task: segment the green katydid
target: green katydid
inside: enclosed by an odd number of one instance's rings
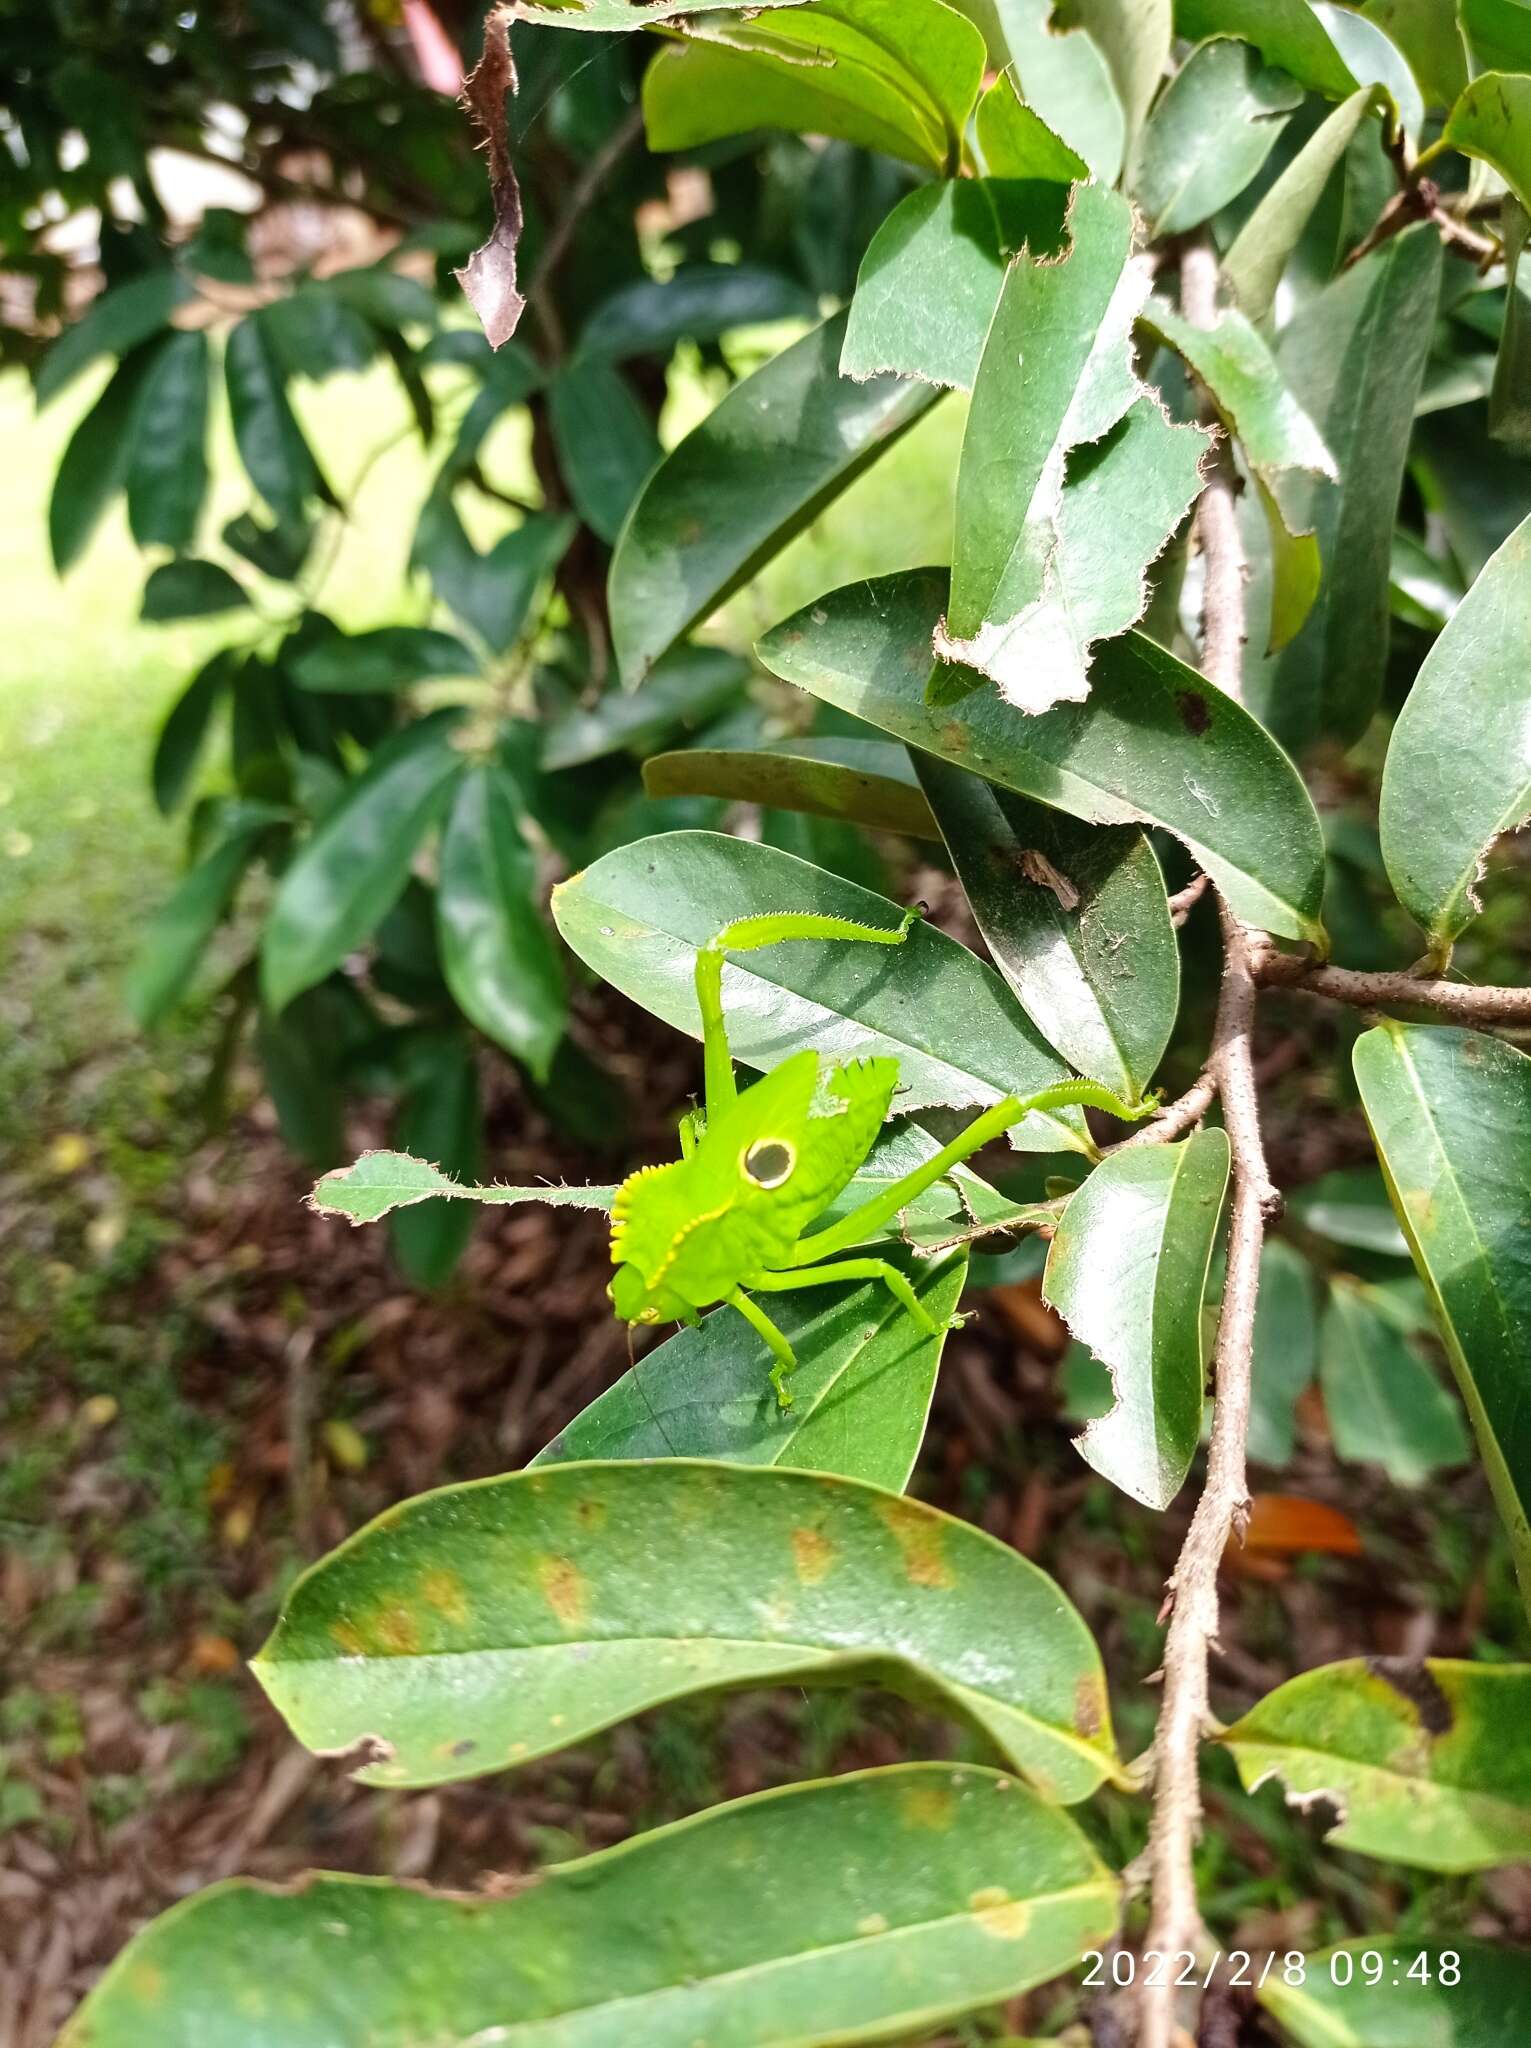
[[[784,1410],[793,1400],[786,1381],[797,1363],[789,1341],[751,1295],[851,1281],[881,1281],[927,1333],[937,1328],[903,1273],[883,1258],[836,1256],[871,1239],[921,1192],[1034,1110],[1089,1104],[1128,1120],[1148,1115],[1154,1103],[1131,1106],[1094,1081],[1066,1080],[1026,1098],[1008,1096],[982,1112],[956,1139],[831,1225],[808,1229],[862,1167],[887,1116],[898,1079],[898,1062],[886,1055],[824,1065],[812,1049],[791,1056],[742,1092],[737,1088],[723,1013],[722,976],[726,955],[802,939],[901,945],[920,912],[916,908],[895,929],[878,929],[817,913],[780,913],[738,918],[697,951],[694,982],[704,1033],[704,1105],[680,1123],[681,1159],[635,1172],[618,1188],[612,1208],[611,1256],[617,1270],[608,1290],[619,1318],[630,1324],[698,1323],[701,1310],[720,1302],[735,1307],[768,1346],[776,1362],[769,1377]]]

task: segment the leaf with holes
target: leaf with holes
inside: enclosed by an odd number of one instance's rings
[[[1021,100],[1086,163],[1092,176],[1105,186],[1113,185],[1121,172],[1127,146],[1127,117],[1105,54],[1084,27],[1057,32],[1052,23],[1053,0],[994,0],[993,8]]]
[[[1278,1776],[1294,1805],[1321,1799],[1339,1810],[1340,1819],[1326,1836],[1331,1846],[1439,1872],[1467,1872],[1531,1860],[1531,1666],[1379,1657],[1346,1661],[1309,1670],[1268,1694],[1219,1738],[1231,1750],[1247,1788]]]
[[[1100,1164],[1070,1201],[1052,1242],[1042,1297],[1111,1372],[1116,1403],[1107,1414],[1090,1422],[1075,1444],[1084,1460],[1130,1496],[1159,1511],[1170,1505],[1183,1484],[1200,1438],[1205,1374],[1201,1315],[1208,1271],[1229,1172],[1229,1144],[1223,1131],[1209,1128],[1181,1142],[1115,1152]]]
[[[568,1463],[436,1491],[394,1508],[301,1578],[253,1668],[270,1697],[306,1746],[327,1752],[372,1738],[384,1748],[359,1774],[365,1782],[398,1786],[453,1782],[550,1753],[669,1698],[783,1681],[885,1682],[966,1718],[1051,1797],[1070,1803],[1118,1774],[1098,1653],[1082,1621],[1047,1575],[974,1527],[862,1482],[785,1469],[662,1459],[651,1463]],[[988,1647],[976,1669],[970,1649],[978,1631]]]

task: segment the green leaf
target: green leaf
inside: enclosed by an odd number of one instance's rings
[[[402,1147],[417,1147],[456,1174],[472,1176],[480,1165],[482,1130],[477,1073],[472,1046],[461,1029],[430,1033],[411,1046],[407,1056],[407,1085],[395,1128]],[[449,1280],[477,1221],[473,1206],[439,1198],[407,1205],[391,1219],[389,1229],[394,1255],[405,1278],[415,1287],[434,1291]]]
[[[1371,1305],[1370,1290],[1340,1277],[1333,1283],[1321,1326],[1319,1354],[1320,1383],[1337,1456],[1346,1461],[1379,1464],[1398,1487],[1417,1488],[1438,1470],[1466,1463],[1472,1447],[1458,1406],[1402,1332]]]
[[[466,1186],[430,1163],[400,1151],[376,1150],[362,1153],[350,1166],[332,1171],[319,1181],[307,1200],[317,1214],[344,1216],[355,1225],[375,1221],[395,1210],[436,1197],[463,1199],[479,1203],[510,1205],[534,1201],[551,1205],[608,1211],[616,1192],[615,1186]]]
[[[775,1065],[785,1050],[813,1046],[839,1059],[890,1054],[900,1061],[899,1111],[992,1104],[1008,1093],[1026,1096],[1068,1076],[995,971],[931,925],[918,922],[899,948],[857,947],[831,941],[805,941],[758,951],[724,967],[723,988],[729,1038],[737,1059],[763,1070]],[[735,918],[779,911],[813,911],[888,929],[900,922],[899,906],[776,849],[704,831],[667,833],[612,852],[553,892],[553,915],[566,942],[597,974],[665,1021],[700,1039],[702,1029],[693,984],[696,951]],[[1074,1109],[1030,1116],[1010,1136],[1019,1149],[1087,1149],[1082,1117]]]
[[[221,535],[223,545],[249,562],[264,575],[278,581],[295,581],[301,572],[312,544],[314,528],[307,523],[295,528],[262,525],[250,513],[244,513],[225,523]]]
[[[676,647],[653,668],[642,692],[635,696],[610,689],[590,706],[577,705],[553,718],[545,728],[541,765],[549,771],[573,768],[624,750],[639,755],[678,732],[698,732],[737,702],[750,674],[749,663],[721,648],[690,645]]]
[[[1449,107],[1468,83],[1466,53],[1456,8],[1441,5],[1439,0],[1362,0],[1361,12],[1384,31],[1404,55],[1430,104]],[[1527,59],[1531,62],[1531,36],[1527,39]],[[1465,7],[1471,8],[1476,0],[1465,0]]]
[[[938,171],[956,171],[962,138],[982,81],[986,55],[982,35],[958,13],[938,0],[812,0],[812,4],[767,12],[747,21],[692,24],[681,44],[663,49],[644,75],[643,106],[650,150],[682,150],[722,137],[771,128],[836,137]]]
[[[1103,52],[1083,28],[1055,34],[1050,23],[1054,0],[994,0],[994,11],[1001,28],[1021,100],[1087,164],[1092,176],[1106,186],[1115,183],[1121,172],[1127,144],[1127,118]]]
[[[1119,1885],[1070,1818],[991,1770],[929,1764],[900,1766],[760,1793],[547,1871],[505,1896],[447,1897],[376,1879],[318,1876],[291,1890],[238,1881],[206,1890],[158,1919],[129,1946],[58,2042],[65,2048],[266,2048],[412,2048],[419,2043],[642,2042],[642,2048],[692,2048],[697,2039],[788,2042],[807,2048],[926,2029],[974,2006],[1000,2002],[1070,1969],[1090,1947],[1108,1944],[1119,1921]],[[364,2005],[341,1993],[343,1984],[369,1987]]]
[[[127,975],[125,990],[128,1008],[141,1029],[150,1030],[180,998],[233,899],[267,819],[230,834],[189,872],[166,902],[149,919]]]
[[[1487,163],[1505,180],[1523,207],[1531,207],[1531,77],[1524,74],[1489,71],[1474,79],[1452,108],[1441,139],[1446,144]]]
[[[1319,591],[1321,571],[1318,542],[1295,509],[1288,509],[1294,486],[1302,476],[1338,482],[1334,462],[1318,431],[1290,391],[1272,351],[1242,312],[1232,308],[1221,311],[1212,329],[1195,328],[1162,299],[1153,298],[1144,317],[1147,324],[1184,359],[1208,391],[1225,426],[1236,436],[1257,482],[1272,541],[1273,577],[1269,647],[1275,653],[1299,631]]]
[[[558,374],[549,392],[550,420],[564,478],[582,519],[603,541],[614,543],[631,506],[662,453],[654,424],[627,380],[607,361],[591,359],[576,362]]]
[[[204,752],[209,729],[241,660],[238,649],[226,648],[215,653],[194,676],[166,716],[156,742],[150,778],[156,806],[167,817],[181,804]]]
[[[1007,253],[1025,246],[1035,258],[1055,255],[1061,243],[1067,185],[1034,180],[1015,185],[966,177],[921,187],[903,199],[878,229],[861,263],[840,362],[841,375],[862,381],[884,371],[945,387],[972,388],[1004,274]]]
[[[205,332],[171,333],[157,348],[139,407],[127,479],[129,517],[133,537],[140,547],[161,544],[180,551],[192,544],[206,491],[208,477],[206,443],[209,397],[209,347]]]
[[[649,1352],[567,1426],[532,1462],[535,1466],[587,1459],[703,1458],[835,1473],[901,1492],[909,1479],[924,1431],[948,1323],[962,1292],[968,1256],[964,1250],[923,1266],[898,1257],[940,1334],[922,1331],[880,1282],[771,1295],[771,1315],[799,1355],[791,1410],[783,1415],[768,1382],[774,1360],[765,1345],[730,1307],[720,1308]]]
[[[1519,73],[1531,70],[1531,26],[1523,0],[1458,0],[1457,11],[1474,70]]]
[[[1171,0],[1075,0],[1069,14],[1072,21],[1087,31],[1106,59],[1125,117],[1128,157],[1168,67],[1173,39],[1173,11]]]
[[[1174,1026],[1179,1006],[1179,958],[1162,876],[1148,841],[1136,827],[1092,827],[922,753],[917,760],[919,776],[991,957],[1040,1031],[1071,1066],[1135,1103],[1151,1080]]]
[[[1454,562],[1442,561],[1412,535],[1400,529],[1393,536],[1390,563],[1390,599],[1393,616],[1435,634],[1449,622],[1465,593],[1462,578]]]
[[[1244,43],[1217,40],[1196,48],[1172,79],[1144,132],[1132,189],[1155,235],[1179,234],[1195,228],[1238,196],[1253,181],[1302,99],[1302,89],[1283,72],[1262,64],[1257,54]]]
[[[258,1018],[256,1042],[267,1090],[276,1111],[284,1143],[314,1167],[327,1167],[342,1150],[344,1093],[339,1074],[344,1029],[353,1019],[354,990],[342,994],[337,977],[300,995],[280,1018],[263,1009]]]
[[[1116,1401],[1109,1413],[1088,1423],[1074,1445],[1085,1461],[1129,1495],[1158,1511],[1170,1506],[1185,1480],[1201,1434],[1205,1378],[1201,1309],[1229,1171],[1228,1139],[1221,1129],[1206,1129],[1181,1142],[1119,1151],[1107,1157],[1071,1199],[1054,1237],[1043,1282],[1043,1298],[1111,1373]]]
[[[319,633],[295,646],[285,659],[284,669],[301,689],[322,693],[363,694],[400,691],[426,679],[468,677],[478,674],[479,663],[462,642],[452,634],[422,627],[392,626],[355,634]]]
[[[404,888],[418,844],[442,813],[463,760],[452,741],[458,714],[447,710],[413,724],[380,746],[365,772],[297,854],[281,880],[262,938],[261,973],[263,1000],[277,1014],[297,995],[321,981],[372,933]]]
[[[909,744],[1091,823],[1156,823],[1183,840],[1245,921],[1280,935],[1309,937],[1320,945],[1324,858],[1319,822],[1295,770],[1250,715],[1141,634],[1106,643],[1097,653],[1088,703],[1032,717],[1020,716],[991,690],[975,687],[958,701],[934,706],[924,701],[930,633],[945,607],[946,579],[943,571],[919,571],[833,591],[765,636],[758,653],[771,671]]]
[[[1222,259],[1222,276],[1248,319],[1261,323],[1268,320],[1285,265],[1296,247],[1336,167],[1343,159],[1362,122],[1384,103],[1376,88],[1368,87],[1355,92],[1329,115],[1261,198]]]
[[[1525,520],[1493,556],[1425,657],[1396,724],[1385,763],[1380,808],[1381,843],[1388,873],[1400,900],[1430,937],[1432,949],[1443,956],[1477,912],[1475,886],[1493,842],[1522,823],[1531,811],[1531,756],[1525,719],[1525,679],[1531,651],[1531,519]]]
[[[522,836],[518,790],[502,766],[491,760],[468,770],[460,783],[442,838],[437,913],[443,971],[454,999],[471,1022],[545,1081],[565,1022],[567,1006],[561,960],[538,906],[537,862]]]
[[[1287,531],[1315,528],[1325,570],[1324,583],[1305,625],[1277,658],[1246,663],[1246,701],[1273,733],[1290,747],[1304,746],[1323,734],[1348,742],[1360,736],[1377,708],[1387,663],[1390,552],[1402,479],[1436,309],[1442,260],[1440,236],[1428,222],[1395,236],[1308,301],[1282,333],[1276,356],[1289,388],[1317,428],[1340,473],[1338,488],[1321,479],[1289,482],[1282,496]]]
[[[683,265],[665,282],[645,277],[623,285],[596,306],[581,328],[575,353],[577,362],[593,358],[614,361],[647,354],[667,359],[681,340],[711,341],[743,327],[785,320],[814,320],[818,302],[801,284],[779,272],[748,263],[707,262]]]
[[[1507,1525],[1524,1595],[1531,1604],[1531,1408],[1524,1395],[1531,1369],[1531,1267],[1524,1198],[1531,1152],[1531,1059],[1500,1041],[1471,1031],[1388,1023],[1362,1034],[1352,1053],[1362,1101],[1417,1270],[1426,1285],[1500,1514]]]
[[[1300,1985],[1287,1984],[1283,1971],[1273,1969],[1256,1995],[1302,2048],[1485,2048],[1488,2043],[1518,2039],[1531,2028],[1531,1955],[1457,1937],[1453,1948],[1423,1948],[1418,1940],[1400,1941],[1385,1935],[1366,1935],[1307,1958]],[[1441,1966],[1449,1957],[1451,1982],[1441,1982]],[[1425,1956],[1428,1976],[1421,1982],[1419,1960]]]
[[[427,570],[437,597],[497,655],[506,652],[520,636],[540,585],[554,572],[578,528],[572,516],[532,514],[482,555],[471,543],[449,498],[433,496],[422,510],[411,558],[412,566]]]
[[[101,292],[77,321],[67,328],[42,359],[35,380],[35,403],[41,409],[103,355],[125,358],[166,328],[175,310],[193,296],[192,288],[179,273],[167,267],[156,269]]]
[[[1085,1626],[1051,1578],[975,1527],[861,1482],[787,1469],[669,1459],[645,1463],[565,1464],[437,1491],[395,1507],[300,1579],[253,1668],[274,1703],[307,1747],[340,1750],[370,1734],[389,1750],[358,1773],[363,1782],[400,1786],[458,1781],[558,1750],[662,1701],[726,1688],[788,1682],[877,1683],[917,1693],[972,1722],[1049,1797],[1070,1804],[1118,1773],[1099,1656]],[[971,1644],[980,1633],[987,1649],[975,1670]]]
[[[979,156],[990,180],[1069,184],[1089,178],[1090,170],[1084,159],[1051,130],[1034,108],[1022,103],[1013,72],[1003,71],[979,101],[974,127]]]
[[[288,402],[286,380],[268,308],[246,316],[230,331],[225,350],[225,376],[235,439],[245,470],[281,525],[296,528],[304,523],[308,501],[316,495],[334,502]]]
[[[1267,1695],[1219,1738],[1231,1749],[1245,1785],[1251,1790],[1272,1776],[1280,1777],[1293,1804],[1320,1796],[1340,1810],[1340,1821],[1326,1836],[1331,1846],[1438,1872],[1467,1872],[1531,1860],[1531,1666],[1381,1658],[1357,1659],[1311,1669]]]
[[[802,737],[744,749],[689,748],[652,757],[644,765],[644,787],[649,796],[709,795],[840,820],[928,840],[940,840],[941,833],[904,748],[876,740]]]
[[[48,511],[50,548],[55,569],[62,576],[83,553],[110,504],[127,482],[145,392],[164,340],[146,341],[121,361],[102,392],[71,435],[55,473]]]
[[[1267,1238],[1262,1251],[1253,1348],[1252,1397],[1247,1449],[1252,1461],[1282,1468],[1290,1462],[1296,1447],[1295,1403],[1314,1379],[1317,1360],[1317,1327],[1312,1269],[1307,1259],[1281,1239]]]
[[[1388,95],[1395,117],[1389,124],[1394,133],[1400,128],[1409,136],[1417,139],[1425,118],[1424,100],[1407,58],[1379,24],[1347,5],[1332,5],[1329,0],[1312,0],[1313,8],[1358,85],[1377,85]]]
[[[847,317],[843,314],[819,327],[735,386],[706,419],[674,449],[651,477],[624,530],[610,567],[609,598],[613,636],[624,682],[635,688],[669,649],[753,576],[930,407],[937,394],[921,384],[886,377],[859,384],[838,375]]]
[[[933,643],[943,660],[968,664],[994,679],[1007,701],[1032,714],[1088,696],[1093,643],[1119,634],[1139,620],[1148,602],[1146,568],[1161,552],[1200,489],[1200,464],[1209,439],[1197,426],[1176,426],[1137,380],[1132,364],[1131,327],[1146,290],[1146,278],[1130,267],[1133,213],[1125,200],[1099,186],[1075,186],[1068,219],[1072,247],[1060,260],[1018,259],[1007,272],[977,374],[958,476],[954,559],[949,612]]]
[[[140,617],[146,622],[162,622],[218,614],[246,606],[249,600],[243,588],[227,570],[215,563],[193,557],[184,557],[160,565],[151,572],[144,589]]]
[[[1179,34],[1199,42],[1211,37],[1232,37],[1251,44],[1271,63],[1287,71],[1305,87],[1333,99],[1344,99],[1356,89],[1356,81],[1307,0],[1175,0],[1175,26]]]
[[[1293,1220],[1329,1243],[1378,1255],[1403,1258],[1409,1256],[1408,1247],[1392,1212],[1382,1174],[1371,1167],[1332,1170],[1292,1194],[1287,1206]]]
[[[1531,263],[1521,272],[1526,245],[1531,236],[1531,218],[1517,200],[1507,196],[1503,207],[1502,230],[1507,270],[1507,301],[1489,400],[1489,426],[1494,439],[1520,458],[1531,457]]]

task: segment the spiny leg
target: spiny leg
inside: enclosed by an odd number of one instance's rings
[[[794,1291],[801,1288],[847,1281],[880,1281],[887,1286],[895,1299],[928,1334],[937,1335],[941,1328],[920,1301],[907,1277],[887,1261],[870,1257],[832,1262],[828,1265],[811,1269],[756,1275],[751,1284],[760,1291]]]
[[[919,1194],[975,1152],[1034,1111],[1076,1105],[1094,1106],[1129,1121],[1150,1114],[1157,1099],[1136,1106],[1128,1105],[1109,1090],[1085,1079],[1058,1083],[1026,1098],[1006,1097],[976,1118],[956,1139],[836,1223],[797,1241],[788,1261],[792,1267],[809,1265],[864,1242]]]
[[[739,1286],[723,1299],[738,1311],[763,1339],[777,1361],[769,1377],[781,1410],[789,1409],[794,1399],[785,1384],[785,1378],[797,1369],[797,1358],[789,1341],[776,1325]]]
[[[917,907],[907,911],[898,927],[886,931],[825,914],[784,912],[746,916],[730,923],[697,951],[695,971],[695,989],[703,1029],[705,1106],[708,1117],[716,1117],[737,1098],[732,1055],[727,1039],[722,1002],[722,976],[725,953],[750,951],[792,940],[824,939],[892,945],[902,944],[921,911]]]

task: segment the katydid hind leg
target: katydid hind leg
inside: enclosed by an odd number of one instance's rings
[[[869,1257],[839,1261],[808,1269],[794,1268],[755,1276],[751,1284],[761,1291],[793,1291],[805,1287],[855,1281],[877,1281],[885,1285],[901,1307],[930,1335],[938,1335],[943,1327],[951,1327],[960,1323],[961,1317],[946,1325],[939,1324],[920,1300],[906,1275],[886,1260]]]

